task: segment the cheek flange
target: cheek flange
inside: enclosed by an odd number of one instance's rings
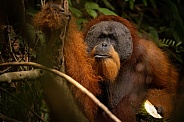
[[[123,62],[130,58],[131,57],[133,50],[133,43],[130,31],[129,30],[126,26],[119,22],[111,21],[101,21],[101,22],[94,25],[90,28],[85,38],[85,41],[89,49],[87,50],[93,50],[94,46],[99,45],[101,42],[100,40],[103,39],[107,38],[109,34],[114,36],[113,39],[110,39],[110,43],[114,45],[113,43],[115,43],[115,47],[114,47],[116,51],[120,57],[121,62]],[[107,35],[103,38],[101,38],[99,39],[100,35],[105,35],[103,34]],[[117,41],[111,41],[115,39]]]

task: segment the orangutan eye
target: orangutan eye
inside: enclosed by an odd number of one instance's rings
[[[113,34],[109,34],[111,35],[108,35],[108,38],[111,40],[116,40],[116,38]]]

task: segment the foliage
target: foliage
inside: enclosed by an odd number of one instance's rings
[[[88,2],[85,4],[85,8],[87,12],[91,17],[96,18],[97,16],[97,12],[95,11],[97,11],[105,15],[116,15],[114,12],[109,10],[110,9],[104,8],[99,7],[99,5],[93,2]]]
[[[184,22],[183,24],[184,17],[182,13],[184,9],[183,4],[184,6],[184,2],[179,0],[178,1],[174,0],[162,0],[158,1],[154,0],[143,0],[139,1],[135,0],[123,0],[125,1],[119,0],[115,1],[109,0],[101,0],[103,1],[95,0],[91,0],[90,2],[87,0],[82,0],[77,3],[75,1],[71,2],[70,7],[72,11],[77,18],[80,29],[82,25],[83,24],[88,21],[89,18],[94,18],[98,16],[99,14],[112,15],[118,15],[126,18],[136,24],[141,33],[143,30],[147,32],[147,36],[155,41],[160,47],[165,49],[173,60],[176,60],[176,63],[181,63],[179,64],[183,65],[183,51],[178,51],[178,47],[178,45],[176,45],[177,47],[169,46],[164,46],[160,44],[164,42],[165,41],[160,41],[165,39],[169,40],[173,40],[178,44],[182,44],[179,47],[181,48],[184,42]],[[175,50],[172,49],[175,48]]]
[[[42,115],[44,112],[44,116],[46,116],[48,112],[47,112],[45,104],[43,101],[43,93],[41,89],[40,88],[41,83],[37,80],[28,81],[27,79],[26,79],[21,82],[13,82],[8,84],[6,83],[0,83],[0,113],[9,117],[14,118],[18,120],[25,121],[36,121],[40,120],[39,115]],[[2,49],[0,49],[0,56],[1,58],[0,63],[11,62],[22,62],[35,61],[36,57],[36,53],[28,44],[21,35],[17,35],[14,28],[10,25],[5,25],[7,26],[3,26],[1,39]],[[5,72],[23,71],[32,69],[32,67],[25,66],[21,66],[19,67],[12,67],[0,68],[1,71],[0,74],[7,73]],[[34,30],[33,26],[29,26],[28,29],[30,39],[38,40],[42,40],[34,38],[37,32],[36,31],[32,32],[32,34],[30,30]]]
[[[84,5],[85,11],[90,17],[95,18],[100,14],[107,15],[117,15],[116,13],[107,8],[100,7],[97,3],[93,2],[86,2]],[[70,3],[70,10],[72,13],[73,14],[78,18],[77,21],[77,22],[79,26],[80,27],[81,27],[80,25],[87,22],[88,20],[85,18],[83,18],[83,14],[82,14],[83,12],[82,11],[78,9],[73,7],[71,1]],[[104,3],[106,3],[106,5],[113,9],[113,8],[107,0],[104,0]]]

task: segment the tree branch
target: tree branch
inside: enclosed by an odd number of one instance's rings
[[[35,70],[25,71],[11,72],[5,73],[1,75],[0,76],[0,82],[6,82],[11,83],[13,81],[17,81],[25,79],[27,79],[31,80],[36,79],[43,75],[43,73],[41,69],[33,69]]]
[[[122,122],[110,111],[109,111],[107,107],[103,104],[90,92],[80,84],[72,78],[69,76],[57,70],[49,68],[40,64],[32,62],[11,62],[7,63],[4,63],[0,64],[0,66],[31,66],[45,70],[59,76],[64,78],[70,82],[72,84],[78,88],[84,93],[88,96],[103,110],[104,110],[105,114],[106,112],[108,116],[109,115],[110,118],[116,122]]]

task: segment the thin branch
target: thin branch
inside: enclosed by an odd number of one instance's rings
[[[6,72],[10,69],[12,68],[10,67],[9,67],[4,70],[0,71],[0,75]]]
[[[64,0],[64,8],[66,13],[68,13],[69,12],[68,1],[69,0]]]
[[[31,66],[45,70],[59,76],[64,78],[69,81],[69,82],[75,86],[79,89],[89,97],[103,110],[104,110],[105,114],[106,112],[108,116],[109,115],[110,118],[116,122],[122,122],[110,111],[109,111],[107,107],[103,104],[90,92],[80,84],[72,78],[69,76],[57,70],[49,68],[40,64],[32,62],[11,62],[7,63],[4,63],[0,64],[0,66]]]
[[[41,7],[44,7],[46,2],[45,1],[47,0],[41,0]]]

